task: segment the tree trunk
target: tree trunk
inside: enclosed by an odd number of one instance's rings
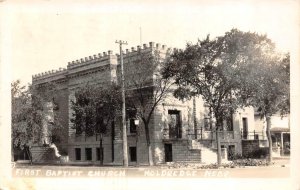
[[[101,144],[103,144],[102,140],[103,142],[102,138],[102,134],[100,134],[100,141],[99,152],[100,156],[99,154],[100,162],[100,166],[103,166],[103,150],[102,152],[103,145]]]
[[[136,131],[136,152],[137,152],[137,154],[136,154],[136,165],[139,166],[139,157],[138,157],[138,135],[139,135],[138,131]],[[138,129],[137,129],[138,130]]]
[[[194,129],[195,139],[198,139],[197,135],[198,131],[197,128],[197,124],[196,109],[196,97],[193,97],[193,111],[194,125]],[[202,135],[202,130],[201,133]]]
[[[221,164],[222,157],[221,156],[221,145],[219,135],[219,130],[217,127],[216,132],[216,137],[217,151],[217,163],[219,167]]]
[[[25,147],[26,152],[30,160],[30,164],[32,165],[33,164],[32,157],[29,145],[28,148]]]
[[[266,115],[266,121],[267,125],[266,132],[267,137],[269,146],[269,155],[267,159],[267,162],[270,163],[272,162],[272,140],[270,131],[271,125],[271,117],[270,115]]]
[[[147,145],[148,153],[148,157],[149,165],[151,166],[155,165],[153,163],[153,157],[151,145],[150,139],[149,124],[146,122],[144,122],[145,128],[146,137]]]
[[[222,124],[222,119],[217,119],[216,124],[216,136],[217,152],[217,165],[220,166],[222,162],[221,150],[220,135],[220,128]]]

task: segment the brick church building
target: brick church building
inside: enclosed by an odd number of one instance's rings
[[[73,61],[68,63],[67,68],[47,72],[32,76],[32,85],[45,85],[53,82],[57,87],[57,93],[53,100],[56,104],[55,108],[50,101],[46,107],[49,111],[49,119],[59,120],[62,126],[57,138],[51,132],[44,136],[43,144],[54,142],[60,154],[68,155],[68,162],[74,164],[99,164],[100,160],[106,165],[122,165],[123,161],[122,152],[121,116],[116,116],[115,120],[111,124],[111,130],[104,135],[103,140],[103,147],[100,151],[99,136],[88,136],[83,133],[78,134],[71,121],[73,115],[73,111],[71,107],[71,100],[75,101],[75,93],[79,88],[88,85],[108,85],[114,82],[120,81],[120,56],[110,51]],[[154,164],[163,164],[167,162],[183,162],[214,163],[217,161],[215,132],[213,132],[213,118],[210,117],[209,111],[202,99],[198,97],[188,101],[181,101],[173,97],[171,91],[168,96],[156,107],[150,121],[150,135]],[[241,130],[251,130],[251,126],[254,126],[254,110],[249,108],[238,111],[227,121],[221,133],[222,158],[226,161],[228,154],[242,153]],[[136,123],[134,117],[127,117],[127,129],[129,165],[148,165],[148,153],[143,122]],[[171,50],[164,45],[162,45],[151,42],[149,44],[145,44],[141,47],[139,46],[126,49],[123,55],[124,63],[124,72],[125,80],[131,75],[135,75],[133,67],[138,63],[143,64],[139,58],[139,53],[148,54],[154,54],[154,52],[158,52],[162,62]],[[37,146],[32,148],[32,154],[35,162],[45,162],[50,157],[40,156],[47,152],[46,147]],[[49,131],[49,122],[45,121],[44,131]],[[155,73],[146,73],[154,77],[156,77]],[[141,132],[137,132],[137,127],[142,128]],[[55,114],[58,118],[53,118]]]

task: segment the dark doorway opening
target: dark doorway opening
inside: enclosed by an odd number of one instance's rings
[[[77,160],[81,160],[81,149],[79,148],[75,148],[75,159]]]
[[[132,162],[136,162],[137,160],[137,152],[136,147],[129,147],[130,157],[130,161]]]
[[[243,127],[243,139],[248,139],[248,122],[247,118],[243,117],[242,119]]]
[[[172,152],[172,144],[166,144],[164,145],[165,153],[165,162],[172,162],[173,161]]]
[[[228,155],[228,160],[233,160],[235,156],[235,145],[228,145],[227,155],[228,153],[227,157]]]

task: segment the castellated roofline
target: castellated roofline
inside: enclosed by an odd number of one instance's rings
[[[124,50],[123,51],[123,56],[126,58],[127,57],[136,55],[137,52],[142,51],[142,52],[144,51],[151,50],[155,50],[170,51],[171,49],[172,48],[168,48],[166,47],[168,46],[164,45],[159,44],[161,43],[149,42],[149,44],[144,44],[141,46],[139,45],[135,47],[127,48]],[[116,55],[119,56],[118,52]]]
[[[85,65],[86,64],[88,64],[92,62],[97,61],[105,60],[109,58],[109,56],[113,55],[113,51],[111,50],[109,50],[106,52],[95,54],[94,55],[82,58],[79,59],[74,61],[68,62],[68,68],[72,68]]]
[[[55,76],[63,73],[70,69],[83,66],[89,64],[97,62],[106,60],[110,58],[110,56],[119,56],[119,54],[114,55],[112,50],[109,50],[106,52],[96,54],[86,57],[82,58],[69,62],[68,61],[67,69],[65,68],[60,68],[57,70],[53,70],[36,74],[32,76],[32,80],[37,80],[47,78],[51,76]],[[161,45],[160,43],[150,42],[148,44],[144,44],[141,46],[139,45],[135,47],[131,47],[130,49],[126,49],[123,53],[124,57],[137,55],[135,54],[140,51],[153,50],[157,50],[168,51],[172,50],[165,45]]]
[[[60,66],[60,68],[56,70],[52,70],[48,71],[33,75],[32,78],[32,80],[37,80],[47,78],[51,76],[61,75],[62,73],[66,73],[67,71],[67,69],[65,68],[61,68]]]

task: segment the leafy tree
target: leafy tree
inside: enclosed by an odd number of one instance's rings
[[[30,97],[29,97],[25,86],[21,86],[21,84],[20,79],[16,81],[12,82],[11,86],[12,104],[12,154],[18,149],[26,150],[26,145],[29,146],[32,142],[31,143],[32,135],[32,128],[28,127],[29,125],[27,124],[32,124],[33,127],[39,127],[30,121],[32,118],[29,119],[27,116],[32,111],[30,103]],[[26,154],[28,154],[29,155],[27,151]]]
[[[189,43],[184,50],[175,50],[163,71],[164,78],[173,77],[177,86],[178,86],[174,93],[175,96],[181,99],[188,99],[194,96],[200,95],[209,107],[216,121],[215,129],[216,133],[217,151],[218,165],[221,165],[221,150],[220,145],[219,132],[223,124],[223,120],[237,109],[247,105],[246,101],[242,97],[246,94],[243,94],[242,85],[244,81],[244,77],[247,73],[244,67],[250,63],[257,63],[263,55],[269,52],[273,49],[273,45],[269,39],[264,35],[259,35],[255,33],[247,32],[242,32],[236,29],[233,29],[224,35],[211,40],[208,35],[206,39],[200,40],[194,45]]]
[[[171,80],[168,78],[162,78],[161,74],[161,70],[163,67],[163,60],[161,52],[156,51],[152,52],[139,52],[137,59],[127,64],[133,64],[124,68],[128,68],[125,70],[126,92],[126,103],[128,108],[136,111],[136,116],[143,121],[146,139],[148,152],[148,157],[149,165],[153,166],[153,156],[151,144],[150,133],[150,129],[149,124],[154,112],[156,107],[165,99],[170,91],[170,88],[172,84]],[[140,131],[143,129],[139,128],[138,130]]]
[[[279,54],[274,53],[270,55],[266,55],[260,62],[257,62],[253,65],[248,65],[248,72],[245,76],[244,87],[244,94],[248,94],[246,100],[249,105],[256,107],[262,118],[266,118],[267,127],[266,131],[269,144],[269,151],[268,162],[272,162],[272,140],[270,132],[271,124],[271,116],[279,113],[283,116],[290,113],[290,97],[289,93],[290,89],[290,65],[290,58],[289,54],[284,55],[282,59]]]
[[[47,114],[44,106],[46,102],[52,101],[53,94],[55,87],[52,83],[47,86],[34,86],[30,85],[26,90],[26,86],[21,85],[21,80],[16,81],[12,82],[11,86],[12,104],[12,147],[17,148],[25,149],[30,152],[30,146],[33,144],[40,144],[43,137],[44,137],[43,130],[42,126],[44,121]],[[32,161],[31,154],[27,152],[31,161]],[[58,126],[58,123],[54,124]]]
[[[75,101],[72,101],[72,109],[74,110],[73,117],[70,121],[74,124],[73,126],[76,130],[76,134],[80,134],[84,131],[87,136],[98,135],[99,133],[100,139],[100,152],[102,148],[103,135],[106,134],[112,121],[115,119],[117,113],[120,109],[121,103],[121,98],[120,89],[117,85],[113,84],[112,85],[103,87],[94,86],[88,85],[79,89],[75,94]],[[103,159],[100,153],[100,164],[103,165]]]

